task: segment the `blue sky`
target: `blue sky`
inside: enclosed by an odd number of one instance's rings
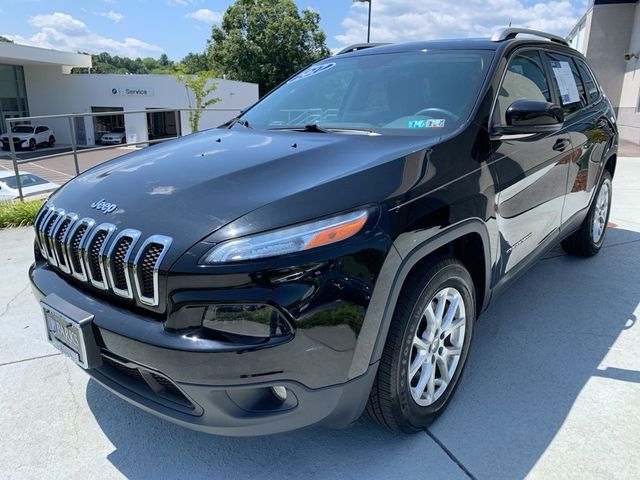
[[[191,51],[202,51],[209,37],[211,25],[218,22],[232,0],[1,0],[0,5],[0,34],[20,43],[72,51],[80,50],[92,52],[107,51],[113,54],[132,56],[158,56],[165,52],[171,59],[178,60]],[[514,25],[542,29],[565,36],[586,9],[587,0],[561,0],[545,2],[528,0],[373,0],[372,40],[389,42],[432,38],[489,36],[493,30],[510,22]],[[322,15],[321,25],[327,35],[327,44],[331,49],[366,40],[366,4],[353,4],[351,0],[297,0],[299,8],[312,8]]]

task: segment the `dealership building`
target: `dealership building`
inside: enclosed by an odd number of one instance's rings
[[[638,0],[592,0],[585,14],[578,22],[567,37],[572,47],[580,51],[586,56],[607,96],[615,107],[621,138],[640,145],[640,5]]]
[[[21,45],[0,41],[0,134],[6,130],[5,119],[17,117],[81,113],[144,111],[140,113],[79,117],[73,119],[76,144],[89,146],[99,144],[102,135],[115,128],[125,127],[127,141],[138,142],[190,133],[188,111],[178,111],[193,106],[192,94],[171,75],[69,74],[74,67],[91,69],[91,55],[64,52]],[[217,89],[211,95],[221,100],[208,108],[214,111],[204,111],[199,126],[200,130],[218,126],[258,100],[258,84],[218,79],[214,79]],[[41,122],[56,130],[57,143],[71,143],[71,130],[68,119],[46,119]],[[176,109],[176,111],[153,113],[158,109]]]

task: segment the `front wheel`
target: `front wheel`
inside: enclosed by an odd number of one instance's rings
[[[602,247],[604,241],[610,213],[612,194],[612,178],[610,172],[605,170],[603,174],[596,194],[588,213],[579,229],[571,235],[562,241],[562,246],[565,251],[572,255],[587,257],[596,255]]]
[[[34,151],[36,150],[37,146],[36,141],[33,139],[32,138],[29,142],[29,150]]]
[[[406,281],[396,306],[378,370],[366,409],[367,416],[393,431],[414,432],[422,430],[432,423],[445,409],[456,387],[466,361],[472,337],[475,318],[474,288],[472,278],[462,263],[450,257],[433,263],[421,274],[411,275]]]

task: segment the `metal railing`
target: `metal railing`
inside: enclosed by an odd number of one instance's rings
[[[15,176],[20,201],[24,201],[23,189],[18,166],[25,164],[39,162],[45,160],[73,155],[75,171],[75,175],[80,175],[80,168],[78,158],[78,150],[75,121],[76,118],[111,116],[123,116],[133,114],[151,114],[172,112],[176,114],[183,112],[226,112],[239,114],[241,109],[221,108],[202,109],[190,108],[160,108],[156,109],[131,110],[67,114],[47,115],[24,117],[5,118],[6,130],[6,135],[9,139],[9,149]],[[35,127],[34,121],[66,119],[68,119],[71,144],[71,151],[67,151],[24,159],[18,158],[14,138],[13,125],[18,123],[23,124],[29,122]],[[157,139],[149,139],[121,144],[91,147],[85,147],[81,148],[82,153],[114,149],[126,146],[147,146],[181,137],[182,129],[178,122],[176,135]]]

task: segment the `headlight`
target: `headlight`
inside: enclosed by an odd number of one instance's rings
[[[369,213],[366,209],[353,212],[313,222],[284,228],[235,240],[223,242],[216,246],[201,259],[200,264],[212,264],[241,261],[278,256],[307,250],[341,241],[353,236],[360,231],[367,221]]]

